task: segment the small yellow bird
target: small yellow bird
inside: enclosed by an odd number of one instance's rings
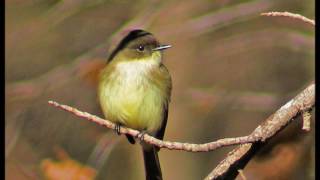
[[[135,129],[153,136],[159,139],[163,139],[168,117],[168,107],[170,100],[172,86],[171,77],[167,69],[162,62],[162,50],[169,48],[171,45],[161,45],[152,34],[143,30],[133,30],[126,36],[122,40],[108,58],[108,62],[106,66],[102,71],[100,75],[98,94],[100,103],[105,116],[109,120],[115,123],[119,126],[124,126]],[[162,180],[162,175],[158,155],[159,148],[145,143],[142,143],[146,176],[146,180]],[[135,141],[132,136],[127,135],[128,141],[134,145]]]

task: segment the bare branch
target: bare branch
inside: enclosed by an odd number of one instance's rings
[[[310,111],[314,107],[315,101],[315,84],[311,84],[293,99],[288,102],[272,115],[268,118],[260,125],[256,128],[250,136],[255,137],[262,141],[258,141],[251,143],[241,145],[229,153],[225,159],[221,161],[217,167],[205,178],[206,180],[219,179],[234,179],[237,175],[239,169],[243,169],[247,163],[260,148],[266,143],[265,141],[269,139],[279,132],[298,115],[303,112]]]
[[[262,16],[278,16],[287,17],[300,20],[304,22],[312,25],[315,26],[315,21],[307,18],[299,14],[296,14],[288,12],[269,12],[265,13],[261,13]]]
[[[181,150],[193,152],[205,152],[214,150],[218,148],[226,146],[242,144],[254,142],[259,140],[263,141],[267,139],[275,134],[283,127],[298,113],[307,109],[310,109],[314,104],[314,83],[307,88],[308,92],[303,98],[298,100],[294,99],[290,101],[285,105],[278,110],[275,114],[268,118],[266,122],[257,127],[250,135],[241,137],[231,138],[226,138],[218,140],[213,142],[202,144],[195,144],[175,142],[165,141],[160,140],[146,134],[144,136],[144,141],[150,144],[156,145],[161,148],[166,148],[172,150]],[[100,125],[111,129],[115,129],[115,124],[109,121],[90,114],[86,112],[79,111],[78,109],[66,105],[62,105],[58,103],[53,101],[49,101],[49,104],[72,113],[79,117],[81,117],[96,123]],[[124,127],[120,127],[120,134],[128,134],[136,138],[140,132],[136,130]]]
[[[172,150],[181,150],[193,152],[205,152],[214,150],[221,147],[246,143],[253,142],[257,139],[249,136],[238,137],[234,138],[226,138],[218,140],[213,142],[202,144],[194,144],[177,142],[163,141],[155,138],[145,133],[143,139],[147,143],[155,145],[161,148],[166,148]],[[77,116],[88,120],[97,123],[97,124],[115,130],[115,124],[107,120],[88,113],[87,112],[83,112],[75,108],[52,101],[47,102],[51,105],[72,113]],[[120,129],[120,134],[128,134],[136,138],[140,132],[136,130],[128,128],[122,126]]]

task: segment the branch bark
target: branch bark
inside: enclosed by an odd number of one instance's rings
[[[244,168],[245,166],[253,156],[266,142],[268,140],[279,132],[285,127],[296,117],[304,112],[309,111],[314,107],[315,103],[315,84],[311,84],[293,99],[288,102],[277,111],[268,118],[260,125],[256,128],[250,136],[257,137],[257,141],[253,143],[242,144],[238,147],[229,153],[225,159],[221,161],[215,169],[205,178],[206,180],[219,179],[234,179],[238,174],[238,170]]]

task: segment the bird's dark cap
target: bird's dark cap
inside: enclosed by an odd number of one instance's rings
[[[143,36],[149,35],[153,35],[150,33],[140,29],[135,29],[137,30],[133,30],[128,33],[128,35],[123,38],[115,49],[110,55],[108,59],[108,62],[110,62],[114,57],[117,53],[125,47],[126,47],[127,44],[133,40]]]

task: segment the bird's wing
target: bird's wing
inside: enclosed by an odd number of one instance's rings
[[[156,138],[161,139],[159,140],[163,140],[164,135],[167,123],[168,115],[168,105],[165,105],[164,108],[163,114],[163,118],[160,130],[156,133]]]

